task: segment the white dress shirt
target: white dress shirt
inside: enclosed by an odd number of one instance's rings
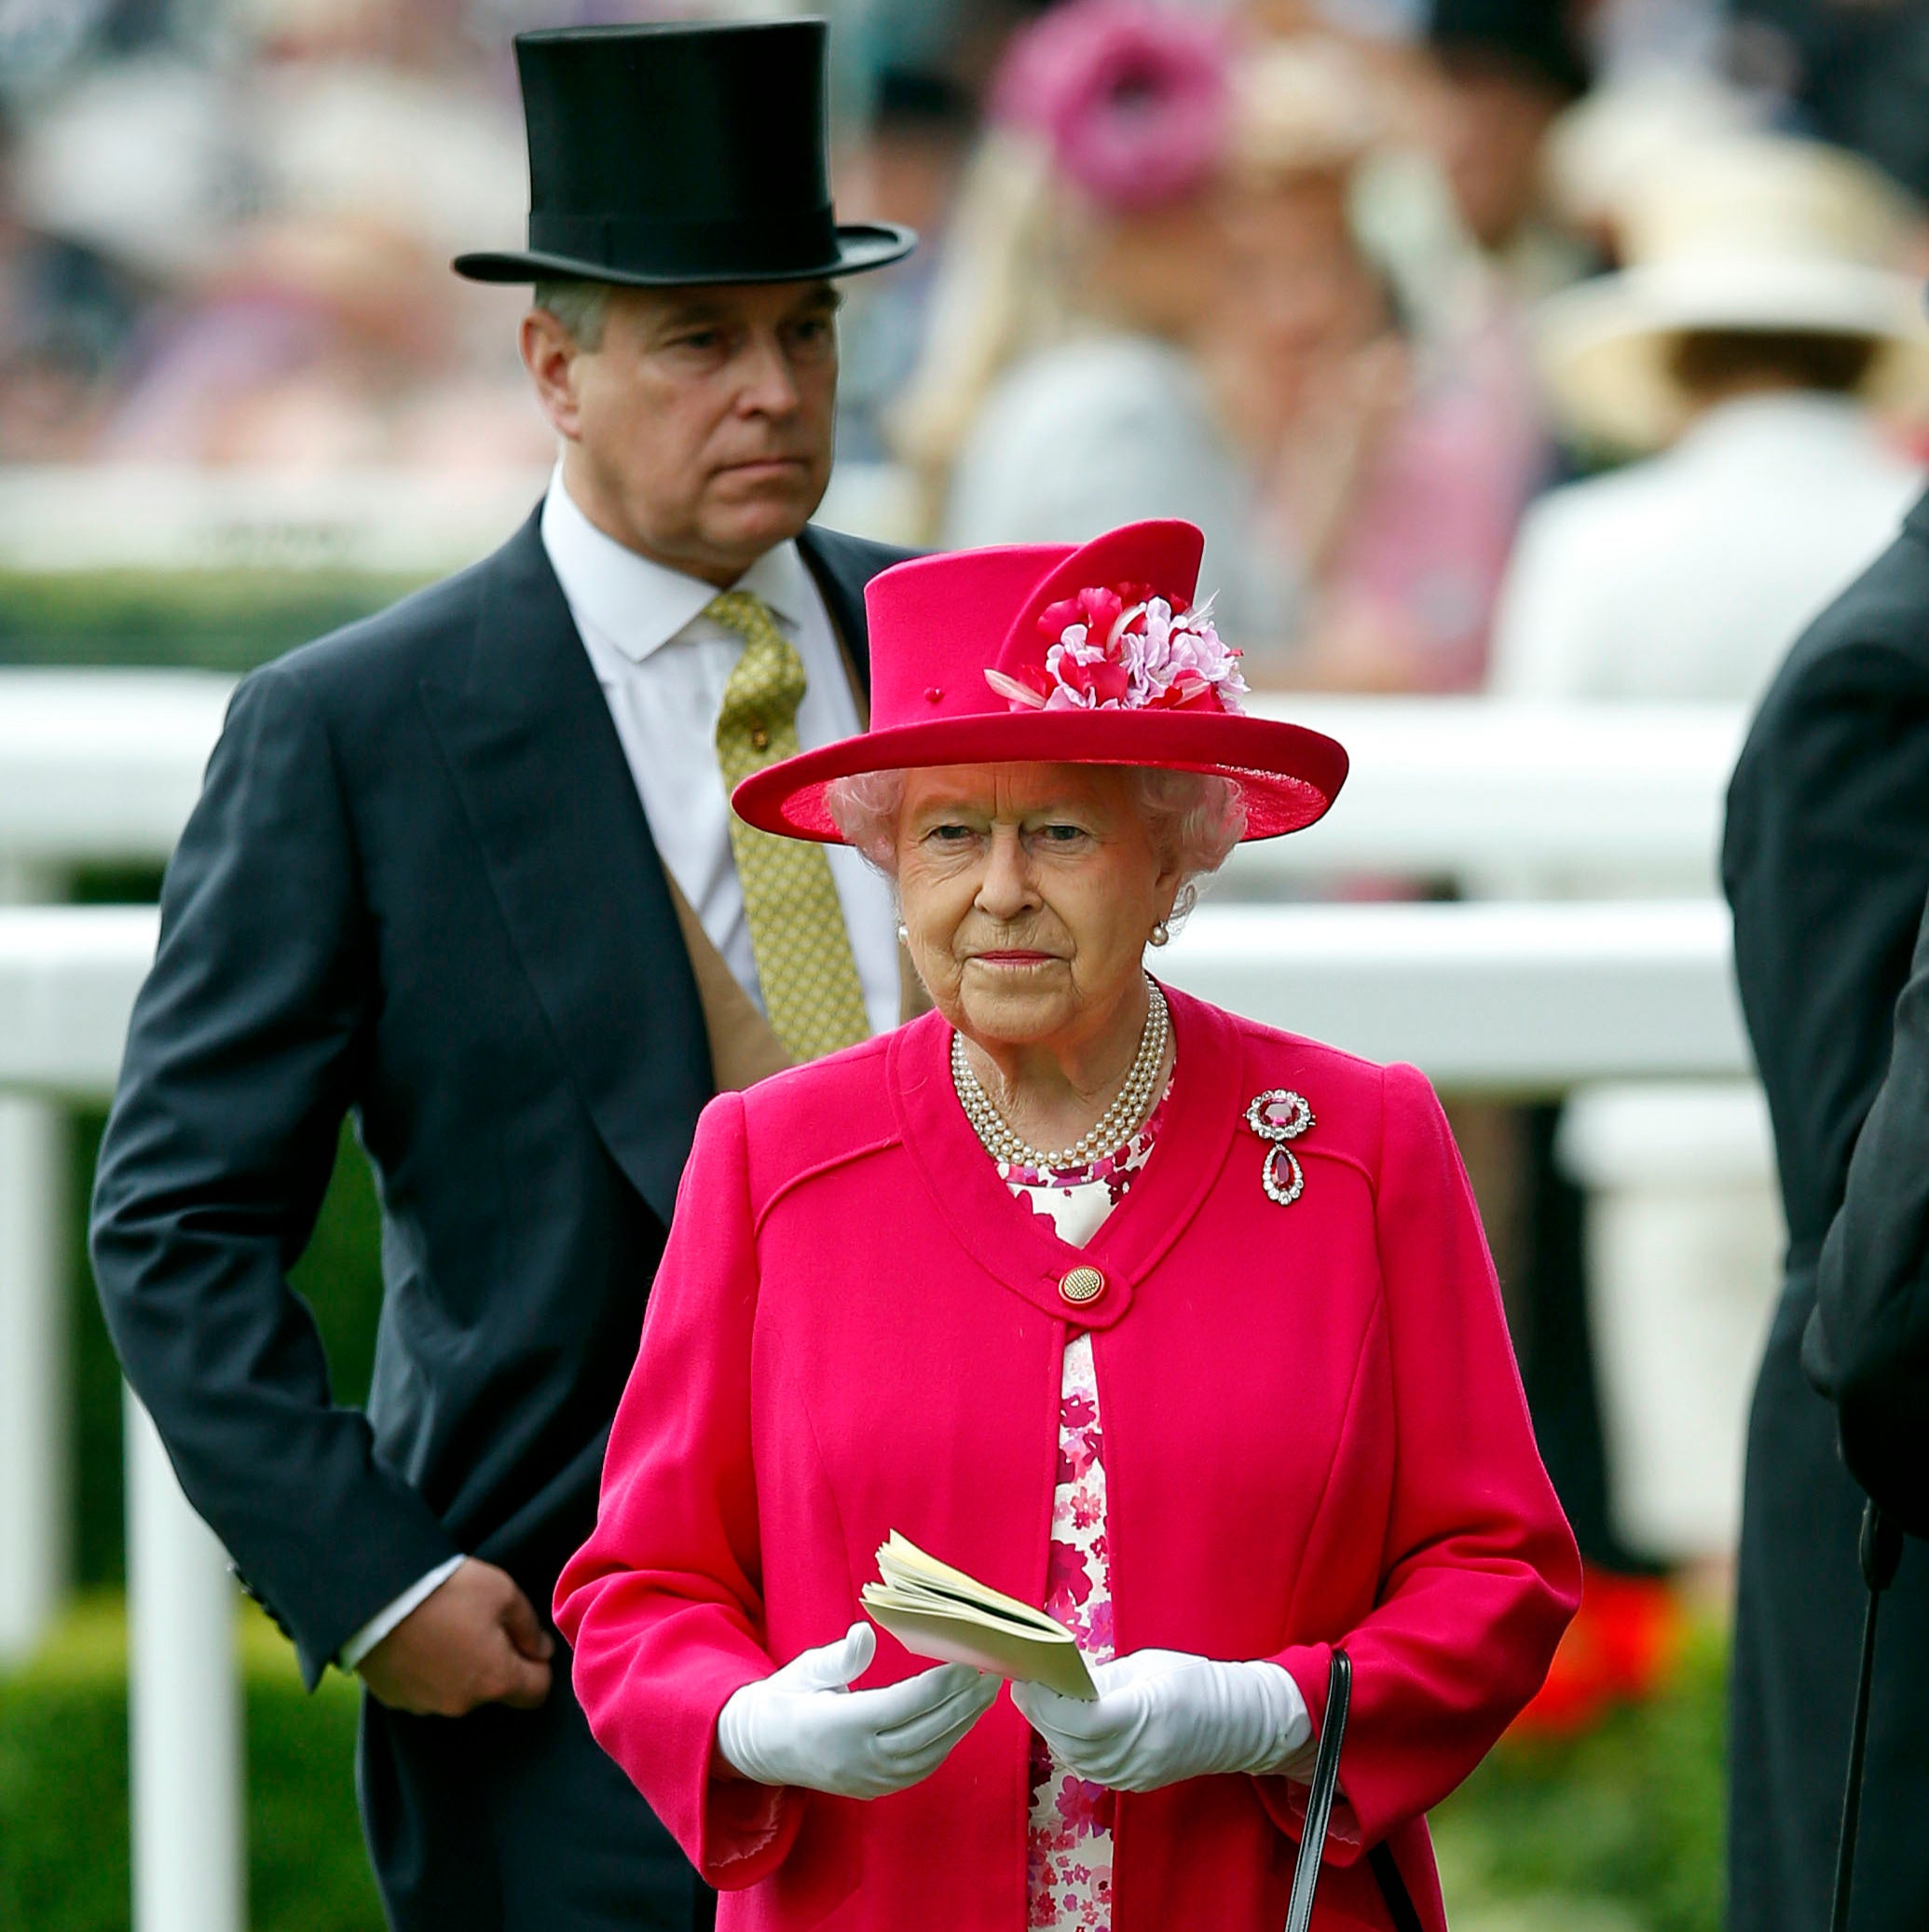
[[[759,1007],[764,1004],[729,837],[730,806],[715,751],[715,731],[727,682],[746,647],[742,637],[702,614],[718,590],[636,555],[596,528],[569,498],[557,470],[541,513],[541,537],[606,697],[660,856],[733,975]],[[796,718],[800,749],[855,734],[860,723],[845,665],[822,598],[795,543],[787,541],[761,557],[734,586],[759,596],[801,656],[808,683]],[[874,1034],[899,1023],[902,988],[891,889],[854,851],[832,845],[828,853]]]
[[[727,681],[746,647],[742,636],[702,615],[717,589],[644,558],[597,529],[567,494],[559,466],[551,482],[541,515],[540,536],[607,701],[659,855],[739,983],[762,1011],[763,1000],[730,841],[728,802],[713,740]],[[802,659],[808,683],[796,718],[800,749],[856,733],[860,721],[845,665],[822,598],[795,543],[787,541],[759,559],[735,585],[760,597]],[[888,885],[848,847],[831,846],[828,856],[873,1033],[899,1024],[902,995],[895,904]],[[352,1636],[338,1653],[341,1667],[349,1670],[459,1567],[459,1555],[426,1574]]]

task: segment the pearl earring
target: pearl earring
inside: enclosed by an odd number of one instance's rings
[[[1170,936],[1169,925],[1165,919],[1161,919],[1155,923],[1150,935],[1150,943],[1155,947],[1164,947],[1168,942]]]
[[[901,922],[896,925],[896,936],[900,945],[909,945],[909,934],[907,925]]]

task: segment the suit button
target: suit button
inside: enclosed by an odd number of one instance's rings
[[[1103,1292],[1106,1285],[1105,1277],[1100,1269],[1088,1265],[1082,1265],[1068,1270],[1060,1279],[1057,1286],[1061,1298],[1070,1305],[1081,1307],[1095,1301]]]

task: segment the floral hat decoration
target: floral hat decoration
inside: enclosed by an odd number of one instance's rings
[[[1000,762],[1074,762],[1199,771],[1237,781],[1247,810],[1247,840],[1277,836],[1310,826],[1327,811],[1348,774],[1347,753],[1334,740],[1298,725],[1245,714],[1238,652],[1218,637],[1210,600],[1195,601],[1204,537],[1192,524],[1164,519],[1125,526],[1085,544],[994,548],[915,558],[879,574],[866,588],[873,710],[869,731],[775,763],[745,778],[732,796],[738,815],[765,831],[831,843],[842,838],[825,803],[825,787],[839,777],[897,769]]]
[[[1015,36],[993,87],[993,117],[1041,138],[1060,171],[1104,208],[1137,211],[1183,200],[1210,181],[1226,144],[1228,36],[1225,25],[1152,0],[1069,0]]]

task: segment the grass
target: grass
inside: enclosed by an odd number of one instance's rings
[[[1693,1641],[1669,1690],[1649,1705],[1618,1713],[1590,1734],[1564,1745],[1505,1743],[1433,1818],[1445,1890],[1457,1932],[1719,1932],[1724,1649],[1718,1632],[1704,1629]],[[124,1619],[119,1596],[102,1592],[83,1601],[30,1666],[0,1680],[0,1925],[41,1932],[125,1932],[129,1925],[128,1770]],[[245,1607],[237,1625],[246,1697],[250,1917],[254,1932],[379,1932],[382,1921],[363,1857],[350,1783],[357,1692],[333,1673],[312,1699],[303,1692],[287,1646],[258,1613]]]

